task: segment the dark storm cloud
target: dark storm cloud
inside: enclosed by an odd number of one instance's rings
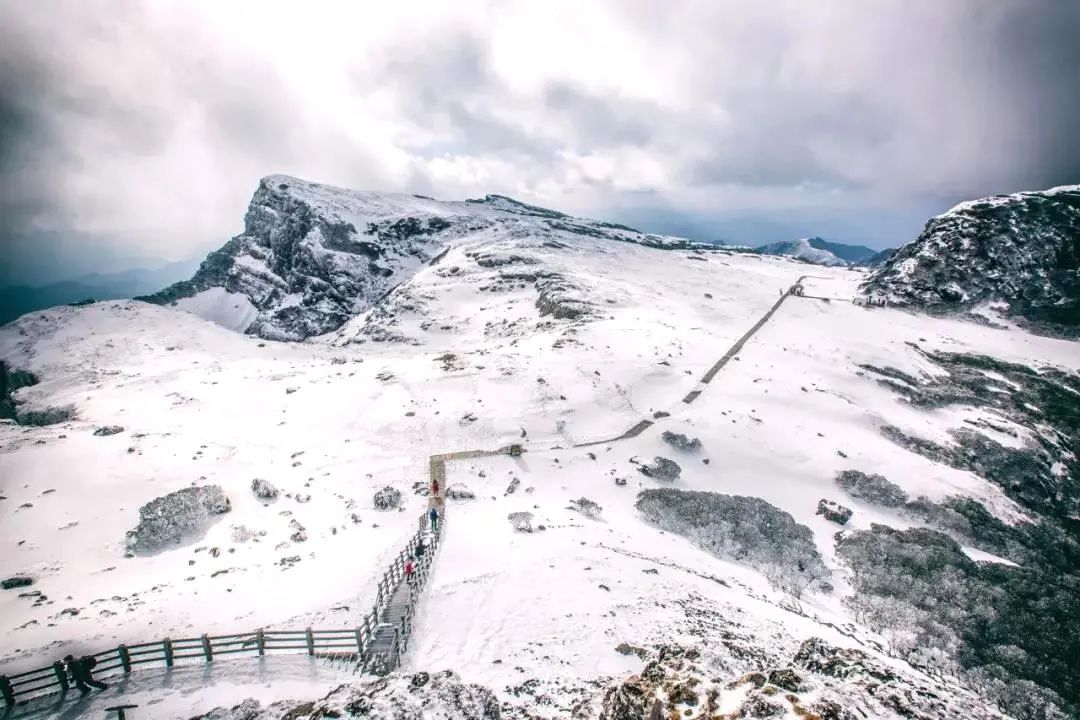
[[[688,228],[735,237],[825,234],[896,238],[916,231],[926,215],[969,197],[1080,182],[1079,3],[1053,0],[901,0],[760,3],[629,0],[591,5],[593,15],[569,13],[552,22],[532,4],[470,0],[421,8],[263,5],[258,15],[245,15],[229,5],[42,0],[0,5],[0,259],[7,279],[13,268],[89,267],[91,257],[188,257],[235,231],[258,176],[281,171],[352,187],[419,192],[445,197],[501,192],[524,194],[522,199],[608,217],[633,211],[632,224]]]
[[[499,116],[497,109],[505,106],[509,92],[503,80],[493,72],[486,41],[467,31],[444,33],[426,42],[398,47],[384,59],[384,64],[374,70],[353,74],[357,88],[365,92],[392,77],[403,113],[419,126],[439,135],[446,134],[448,139],[418,144],[415,149],[433,158],[445,154],[467,154],[504,153],[546,160],[551,158],[559,145],[555,141]]]

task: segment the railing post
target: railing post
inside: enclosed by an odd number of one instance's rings
[[[15,705],[15,697],[13,688],[7,676],[0,675],[0,693],[3,697],[7,706],[11,707]]]
[[[125,674],[130,673],[131,671],[131,663],[130,654],[125,645],[121,644],[117,649],[120,661],[124,669]]]
[[[202,645],[205,657],[207,662],[212,662],[213,657],[213,653],[211,643],[207,635],[205,634],[201,636]]]
[[[67,673],[64,666],[61,662],[58,661],[53,663],[52,667],[63,692],[69,691],[69,683]]]
[[[363,638],[362,631],[360,627],[356,627],[354,632],[357,646],[357,653],[358,657],[362,656],[363,652]]]
[[[170,638],[165,638],[163,641],[163,648],[166,666],[170,668],[174,665],[174,655],[172,642]]]
[[[307,649],[309,655],[314,655],[315,651],[314,644],[314,639],[313,632],[311,627],[307,627],[305,632],[306,636]]]
[[[265,656],[265,637],[263,628],[259,628],[256,632],[256,640],[258,652],[259,656]]]

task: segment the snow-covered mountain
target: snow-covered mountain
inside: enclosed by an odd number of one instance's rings
[[[866,279],[863,292],[885,296],[890,302],[938,311],[970,310],[992,303],[1004,304],[1007,313],[1051,330],[1074,333],[1080,325],[1080,184],[1036,192],[1027,192],[991,197],[962,203],[943,214],[930,219],[917,239],[899,249],[888,261]]]
[[[832,266],[861,265],[877,254],[875,250],[862,246],[829,242],[819,237],[812,237],[789,241],[782,241],[761,246],[756,249],[762,254],[792,257],[815,265]]]
[[[348,190],[281,175],[262,178],[247,210],[244,232],[207,257],[193,278],[141,299],[160,304],[172,304],[236,330],[274,340],[298,340],[336,330],[353,317],[372,308],[383,297],[453,245],[468,240],[529,239],[538,242],[573,242],[583,236],[638,243],[652,247],[687,248],[694,246],[690,241],[648,234],[615,224],[580,219],[497,195],[461,202],[443,202],[421,196]]]
[[[860,265],[871,268],[875,268],[882,265],[894,255],[897,250],[896,248],[887,248],[860,262]]]
[[[318,658],[234,656],[171,670],[144,665],[110,690],[64,707],[68,720],[101,717],[105,707],[133,701],[150,717],[264,720],[360,717],[638,720],[659,708],[668,717],[1060,719],[1079,703],[1080,476],[1075,405],[1080,379],[1076,342],[942,317],[853,304],[859,278],[845,267],[806,267],[784,258],[684,245],[495,198],[457,204],[312,186],[291,197],[277,177],[248,228],[270,228],[237,238],[199,272],[206,284],[172,303],[110,302],[31,313],[0,329],[0,394],[17,422],[0,423],[0,579],[27,578],[32,584],[0,592],[0,675],[49,664],[59,656],[154,640],[278,628],[353,628],[370,608],[383,570],[417,528],[432,454],[523,445],[524,454],[469,457],[446,463],[446,483],[470,489],[472,499],[449,500],[445,535],[419,605],[401,672],[376,680]],[[304,342],[280,342],[222,327],[243,299],[263,335],[291,337],[340,322],[336,329]],[[349,222],[378,252],[327,250],[330,222]],[[280,305],[272,277],[296,283],[312,304]],[[401,493],[401,512],[375,505],[374,496],[388,486]],[[362,234],[365,221],[388,227],[407,217],[413,232]],[[533,533],[518,531],[508,516],[531,513]],[[313,223],[304,233],[273,204]],[[781,295],[804,275],[806,297]]]

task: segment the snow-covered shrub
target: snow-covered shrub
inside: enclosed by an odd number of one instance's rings
[[[475,499],[475,493],[461,483],[455,483],[447,488],[445,492],[446,497],[455,500],[464,500]]]
[[[510,513],[507,517],[512,526],[516,531],[523,532],[532,532],[532,526],[533,514],[525,511]]]
[[[279,493],[278,489],[271,483],[263,479],[256,478],[252,481],[251,488],[256,497],[263,500],[271,500],[277,498]]]
[[[702,445],[701,441],[697,438],[690,438],[683,434],[670,431],[664,431],[661,436],[662,440],[674,447],[680,450],[687,451],[695,451],[701,449]]]
[[[846,470],[838,473],[836,477],[837,484],[852,496],[883,507],[899,507],[908,501],[908,496],[899,486],[878,474],[868,474],[854,470]]]
[[[233,542],[243,543],[255,538],[265,536],[267,531],[253,529],[241,524],[242,525],[233,526],[231,534]]]
[[[919,527],[901,531],[875,524],[867,531],[858,531],[845,536],[837,544],[837,556],[852,569],[851,584],[856,593],[845,601],[859,621],[883,632],[889,638],[893,651],[915,664],[933,664],[953,672],[957,668],[980,669],[983,679],[990,680],[1000,698],[1027,698],[1028,704],[1010,701],[1010,711],[1017,718],[1063,717],[1068,715],[1069,704],[1080,701],[1080,675],[1075,672],[1077,658],[1080,658],[1080,633],[1076,633],[1080,616],[1080,577],[1063,565],[1040,567],[1036,561],[1026,567],[972,561],[958,543],[942,533]],[[1062,547],[1060,555],[1076,551],[1076,545],[1067,543]],[[1055,715],[1055,705],[1066,711],[1066,715]],[[1049,535],[1038,534],[1039,542],[1048,542]],[[980,677],[979,670],[968,677]]]
[[[821,589],[831,589],[826,582],[830,575],[819,555],[810,529],[795,522],[791,515],[758,498],[662,488],[646,490],[639,493],[636,506],[649,521],[666,530],[680,534],[692,539],[719,556],[743,562],[764,573],[775,587],[796,595],[816,581]]]
[[[121,433],[124,431],[124,427],[116,425],[109,425],[107,426],[98,427],[93,433],[94,436],[102,437],[103,436],[109,436]]]
[[[638,467],[639,472],[653,479],[664,481],[673,481],[678,479],[681,474],[681,467],[674,461],[660,456],[656,456],[652,465],[645,464]]]
[[[571,508],[591,519],[598,519],[602,512],[602,506],[586,497],[582,497],[571,501]]]
[[[204,529],[213,516],[228,512],[232,505],[220,486],[212,485],[184,488],[153,500],[140,508],[140,520],[138,526],[127,534],[127,549],[132,552],[152,552],[176,543]]]
[[[402,495],[400,491],[390,486],[386,486],[374,494],[373,501],[375,509],[382,510],[391,510],[399,507],[402,500]]]

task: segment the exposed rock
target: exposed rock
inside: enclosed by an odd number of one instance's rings
[[[670,431],[664,431],[660,437],[670,445],[680,450],[687,451],[695,451],[701,449],[702,445],[701,441],[697,438],[690,438],[683,434]]]
[[[516,491],[520,484],[520,480],[516,477],[511,480],[505,492],[506,495],[512,494]]]
[[[15,394],[17,390],[38,384],[38,380],[32,373],[12,367],[5,361],[0,361],[0,418],[7,419],[17,419]]]
[[[963,203],[929,221],[918,238],[899,249],[861,284],[864,293],[884,297],[892,304],[909,305],[935,311],[958,311],[997,300],[1007,306],[1009,313],[1055,331],[1075,334],[1080,324],[1080,275],[1076,272],[1080,250],[1080,186],[1073,185],[1043,191],[991,197]]]
[[[251,488],[256,497],[262,500],[272,500],[277,498],[279,494],[278,489],[268,481],[257,478],[252,481]]]
[[[787,709],[783,703],[758,690],[754,690],[749,693],[739,708],[740,718],[770,718],[786,715]]]
[[[204,530],[214,515],[226,513],[231,509],[231,503],[221,488],[215,485],[208,485],[184,488],[153,500],[140,508],[140,521],[137,527],[127,533],[127,547],[129,551],[139,553],[156,551],[177,543]]]
[[[109,425],[107,426],[98,427],[93,433],[94,436],[108,436],[118,434],[124,432],[124,427],[116,425]]]
[[[508,519],[513,528],[517,531],[522,532],[532,532],[532,526],[533,514],[525,511],[508,513]]]
[[[73,405],[58,407],[34,408],[20,407],[16,409],[16,421],[19,425],[30,426],[47,426],[66,422],[75,418],[76,411]]]
[[[0,581],[0,587],[5,590],[33,585],[34,579],[28,576],[14,576]]]
[[[803,680],[797,672],[790,668],[771,670],[767,677],[768,683],[790,692],[796,693],[805,691],[807,688]]]
[[[389,510],[398,508],[401,504],[402,500],[402,495],[400,491],[390,486],[386,486],[374,494],[373,503],[376,510]]]
[[[456,483],[446,488],[445,493],[447,498],[455,500],[468,500],[475,499],[475,494],[468,487],[461,483]]]
[[[822,515],[827,519],[842,525],[846,524],[852,515],[852,510],[839,504],[825,499],[821,499],[818,504],[816,514]]]
[[[644,464],[638,467],[639,472],[651,478],[662,481],[674,481],[678,479],[681,474],[681,467],[674,461],[660,456],[656,456],[652,465]]]

